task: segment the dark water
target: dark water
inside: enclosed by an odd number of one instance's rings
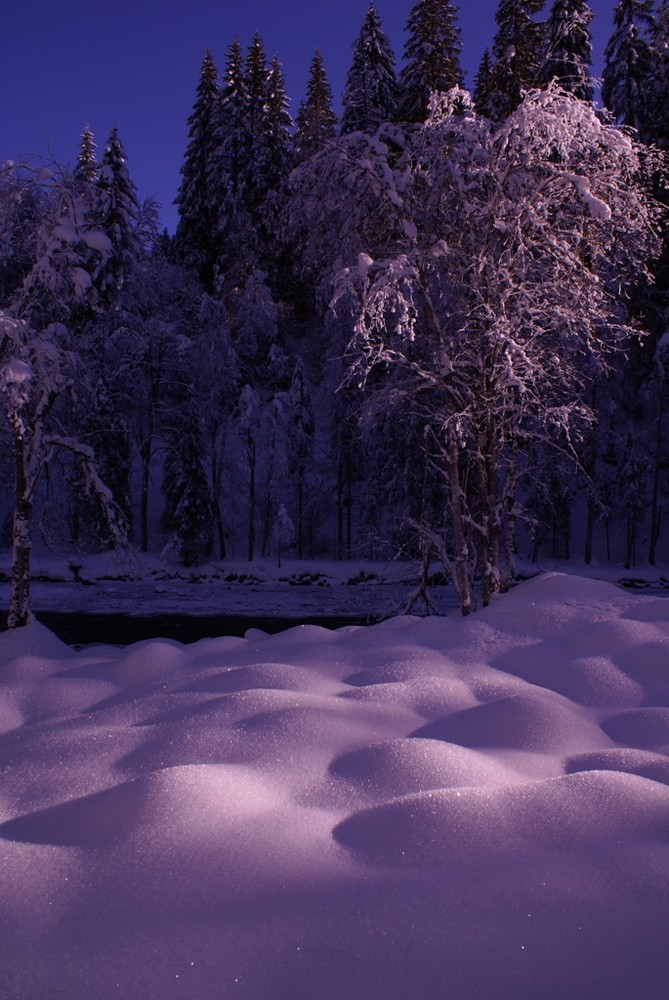
[[[221,615],[215,616],[160,615],[143,617],[118,614],[79,614],[37,611],[34,616],[64,642],[74,646],[98,644],[128,645],[138,641],[153,638],[170,638],[187,644],[203,638],[223,636],[243,636],[248,629],[255,628],[273,634],[298,625],[311,624],[333,629],[349,625],[369,625],[381,619],[370,616],[314,616],[295,619]]]

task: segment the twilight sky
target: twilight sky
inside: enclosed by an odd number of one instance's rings
[[[34,153],[61,162],[74,161],[82,128],[87,122],[93,128],[100,153],[112,126],[116,123],[128,154],[128,166],[142,198],[154,194],[162,206],[162,221],[173,230],[177,217],[173,203],[186,142],[187,126],[204,50],[209,47],[221,72],[230,42],[236,35],[246,49],[256,29],[261,33],[269,57],[277,51],[284,67],[293,116],[304,94],[309,63],[317,46],[321,48],[337,105],[343,88],[353,45],[368,5],[368,0],[318,6],[311,0],[290,0],[281,4],[267,0],[245,0],[235,5],[207,0],[117,0],[112,4],[73,0],[61,4],[48,0],[6,4],[0,41],[0,161]],[[464,0],[460,15],[466,83],[471,87],[482,53],[492,41],[497,0]],[[407,16],[415,0],[376,0],[385,28],[401,65]],[[610,33],[615,0],[593,0],[594,72],[601,73],[603,48]]]

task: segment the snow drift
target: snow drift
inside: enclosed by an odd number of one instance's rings
[[[611,585],[554,574],[526,583],[469,620],[398,618],[377,626],[333,631],[305,625],[272,637],[253,631],[245,638],[206,639],[189,647],[158,639],[123,649],[99,646],[74,653],[37,624],[0,636],[0,992],[3,997],[36,1000],[223,998],[306,1000],[557,998],[666,998],[669,984],[669,600],[626,594]]]

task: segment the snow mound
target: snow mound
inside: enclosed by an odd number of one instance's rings
[[[583,772],[536,783],[500,789],[474,788],[425,792],[359,812],[334,828],[334,838],[368,863],[404,867],[432,867],[444,864],[473,863],[483,856],[488,860],[523,856],[531,840],[534,850],[569,852],[624,838],[646,837],[669,843],[669,788],[658,792],[658,784],[636,776],[614,772]]]
[[[431,720],[447,713],[451,713],[474,705],[477,701],[470,684],[461,679],[444,676],[430,676],[393,682],[388,681],[363,685],[340,693],[341,698],[359,701],[393,704],[401,703],[411,708],[422,718]]]
[[[337,757],[330,765],[330,773],[364,789],[370,794],[387,798],[398,797],[414,792],[451,787],[489,785],[517,780],[517,775],[484,754],[455,745],[428,739],[401,739],[367,746]]]
[[[286,663],[263,663],[250,666],[234,667],[222,672],[210,673],[178,690],[187,693],[229,693],[257,689],[266,689],[302,691],[316,690],[322,687],[318,677],[306,670]]]
[[[412,736],[442,740],[468,747],[504,747],[512,749],[555,752],[581,745],[586,746],[603,741],[595,723],[573,709],[566,700],[540,692],[536,694],[520,694],[506,697],[455,713],[427,724],[414,731]]]
[[[658,748],[665,745],[669,753],[669,708],[661,707],[649,707],[627,711],[610,717],[602,723],[602,728],[616,742],[644,748]]]
[[[643,694],[642,687],[604,655],[583,655],[558,645],[548,650],[541,643],[525,649],[517,650],[496,660],[496,666],[522,678],[530,683],[548,688],[579,704],[590,706],[613,707],[641,701]]]
[[[612,748],[607,750],[589,752],[568,758],[565,764],[565,770],[569,773],[592,770],[614,770],[643,777],[669,785],[669,757],[645,750],[635,749]]]
[[[195,841],[210,838],[217,842],[231,824],[237,826],[275,808],[281,799],[273,785],[255,772],[240,773],[239,768],[217,765],[205,767],[183,767],[156,771],[147,777],[129,781],[100,792],[9,821],[0,826],[0,835],[9,839],[32,843],[80,847],[86,849],[109,848],[134,835],[143,840],[141,831],[149,824],[159,839]]]

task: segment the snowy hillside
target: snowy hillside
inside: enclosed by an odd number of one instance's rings
[[[376,626],[332,631],[305,625],[271,637],[253,630],[244,638],[218,638],[187,646],[164,640],[72,652],[38,624],[0,635],[0,993],[9,1000],[235,998],[242,1000],[437,1000],[666,998],[669,978],[669,600],[626,593],[608,584],[549,573],[520,586],[468,620],[397,618]]]

